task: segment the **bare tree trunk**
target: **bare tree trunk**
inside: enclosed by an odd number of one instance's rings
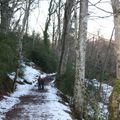
[[[1,26],[1,31],[5,33],[9,31],[10,29],[11,20],[14,14],[14,13],[18,10],[14,11],[20,1],[21,0],[13,0],[15,1],[9,0],[0,0],[0,9],[1,13],[0,11],[1,16],[0,14],[1,18],[1,24],[0,28]]]
[[[18,51],[19,57],[18,64],[18,68],[17,68],[15,77],[13,87],[15,86],[17,77],[19,76],[19,69],[21,64],[23,60],[23,56],[22,45],[22,41],[24,34],[24,32],[27,20],[28,20],[30,9],[30,5],[31,7],[32,2],[33,1],[29,0],[27,2],[26,0],[26,5],[24,17],[22,23],[22,28],[19,29],[19,46],[17,47],[19,47]]]
[[[88,9],[88,0],[81,0],[80,3],[80,8],[79,25],[79,29],[78,38],[76,44],[76,73],[75,77],[74,92],[74,108],[79,118],[83,118],[83,113],[85,112],[84,109],[84,105],[85,101],[84,96],[85,91],[84,89],[85,73],[85,58],[86,48],[87,32],[87,25]]]
[[[67,38],[70,26],[69,27],[70,24],[69,23],[71,18],[71,14],[74,1],[75,0],[66,0],[65,8],[64,19],[63,29],[62,36],[62,46],[60,58],[58,69],[58,76],[60,76],[64,74],[66,70],[67,59],[68,55],[68,50],[69,52],[68,47],[68,43]]]
[[[58,18],[58,41],[60,41],[61,37],[61,17],[60,19],[61,15],[61,0],[59,0],[59,5]]]
[[[55,54],[57,55],[58,59],[60,58],[61,44],[62,44],[61,40],[62,42],[61,37],[61,18],[62,20],[61,15],[61,6],[62,0],[59,0],[58,3],[58,12],[56,12],[57,14],[57,22],[58,20],[56,33],[55,46],[55,52],[56,50]]]
[[[61,52],[61,43],[62,45],[61,38],[61,1],[63,0],[59,0],[58,7],[58,11],[57,16],[58,22],[57,35],[58,35],[57,38],[58,38],[56,43],[57,51],[58,55],[60,50]],[[58,56],[60,56],[59,54]]]
[[[51,16],[53,11],[53,7],[52,3],[53,5],[53,0],[51,0],[50,3],[48,11],[49,12],[48,15],[45,26],[44,33],[43,32],[44,36],[44,43],[48,48],[49,46],[48,34],[48,30],[51,19]]]
[[[55,45],[55,13],[53,16],[53,26],[52,39],[52,46],[54,49]]]
[[[6,33],[9,29],[10,23],[9,25],[10,21],[9,23],[10,19],[10,16],[11,12],[10,14],[11,10],[9,6],[9,0],[3,0],[0,2],[1,4],[0,8],[1,6],[1,27],[0,25],[1,29],[1,32]]]
[[[22,49],[22,41],[24,33],[25,27],[25,26],[27,27],[29,26],[26,26],[27,24],[26,25],[29,15],[30,9],[32,2],[31,1],[33,0],[27,0],[26,3],[26,5],[24,17],[22,23],[22,28],[20,29],[19,42],[19,57],[20,63],[22,61],[23,57],[22,52],[23,54]],[[27,29],[28,28],[26,28],[26,29]]]
[[[119,81],[120,79],[120,12],[119,14],[120,10],[120,1],[118,0],[111,0],[112,2],[113,11],[114,15],[114,19],[115,33],[115,47],[116,61],[116,76]]]
[[[17,69],[15,73],[14,81],[13,82],[11,90],[13,92],[15,90],[16,86],[16,82],[18,75],[18,70],[20,69]]]
[[[116,63],[116,79],[117,77],[116,84],[114,86],[113,91],[110,97],[109,110],[109,120],[120,120],[120,1],[118,0],[111,0],[112,4],[114,19],[115,35],[115,47]]]

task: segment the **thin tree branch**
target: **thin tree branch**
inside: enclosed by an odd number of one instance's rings
[[[88,1],[91,5],[104,12],[111,14],[114,14],[112,12],[105,10],[97,6],[89,1]]]

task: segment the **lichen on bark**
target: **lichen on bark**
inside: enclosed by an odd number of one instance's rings
[[[109,104],[108,108],[109,112],[109,120],[120,120],[120,80],[116,80],[112,93],[109,99]]]

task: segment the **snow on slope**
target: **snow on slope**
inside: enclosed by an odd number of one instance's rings
[[[101,90],[100,95],[102,99],[102,101],[100,102],[98,102],[100,110],[99,117],[103,119],[101,120],[108,120],[108,113],[109,115],[108,108],[109,98],[112,92],[113,88],[113,87],[107,84],[102,83],[101,86]],[[90,84],[92,85],[98,90],[100,86],[100,81],[99,83],[96,79],[92,79],[94,80],[91,80]],[[94,113],[89,113],[91,114],[95,113],[93,112]]]

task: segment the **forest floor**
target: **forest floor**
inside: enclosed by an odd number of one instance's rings
[[[8,96],[4,96],[4,97],[0,102],[0,120],[73,120],[71,113],[70,107],[69,106],[59,95],[60,90],[59,92],[57,89],[54,85],[54,80],[47,83],[46,82],[45,89],[43,90],[38,90],[37,81],[38,74],[39,75],[44,76],[48,75],[46,73],[42,74],[41,75],[40,71],[33,68],[31,66],[23,65],[24,67],[24,79],[20,78],[19,77],[19,81],[24,81],[22,80],[26,79],[30,82],[32,82],[32,84],[26,84],[22,85],[18,84],[17,87],[16,91]],[[9,77],[13,78],[14,74]]]

